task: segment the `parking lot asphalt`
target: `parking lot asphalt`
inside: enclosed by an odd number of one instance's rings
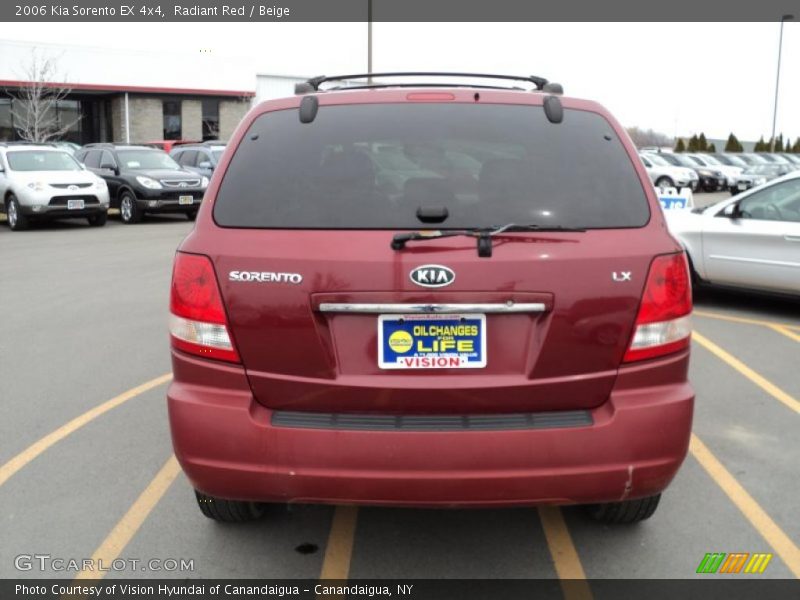
[[[402,578],[693,578],[706,552],[763,552],[775,555],[760,578],[800,577],[800,521],[797,509],[798,420],[800,416],[800,302],[718,291],[697,293],[691,378],[697,394],[693,441],[689,456],[653,518],[637,526],[607,527],[590,522],[579,507],[531,509],[437,510],[309,506],[275,507],[262,522],[233,526],[216,525],[199,514],[189,484],[173,459],[164,404],[170,368],[166,327],[169,279],[173,251],[192,225],[180,217],[164,217],[125,227],[113,218],[105,228],[95,229],[76,221],[47,225],[19,234],[0,227],[0,304],[3,310],[0,361],[4,417],[0,421],[0,577],[75,576],[52,569],[21,571],[14,566],[16,556],[38,554],[67,559],[181,559],[193,561],[193,571],[142,571],[140,565],[102,575],[109,577]],[[697,200],[712,201],[716,195],[697,195]]]

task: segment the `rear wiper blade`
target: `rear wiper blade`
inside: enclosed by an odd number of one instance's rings
[[[434,231],[415,231],[395,234],[391,242],[391,249],[400,250],[404,248],[407,242],[413,241],[438,239],[459,236],[477,237],[478,256],[483,257],[492,257],[492,237],[505,233],[530,231],[547,232],[585,232],[585,228],[578,228],[553,225],[525,224],[510,223],[502,226],[456,230]]]

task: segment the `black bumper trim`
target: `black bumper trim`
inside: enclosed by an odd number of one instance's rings
[[[584,427],[593,425],[593,419],[590,411],[584,410],[532,413],[495,414],[475,415],[386,415],[302,412],[294,411],[275,411],[272,415],[271,424],[276,427],[320,429],[376,431],[476,431],[545,429]]]

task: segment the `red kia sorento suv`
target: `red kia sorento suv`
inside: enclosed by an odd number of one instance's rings
[[[690,438],[694,393],[687,379],[690,340],[691,284],[684,252],[668,232],[656,194],[624,128],[598,103],[563,96],[561,86],[539,78],[458,74],[454,84],[442,74],[380,74],[362,86],[336,87],[337,78],[317,78],[298,86],[297,96],[260,103],[241,122],[213,175],[195,226],[176,253],[171,289],[170,328],[174,378],[167,395],[174,450],[206,516],[223,522],[261,517],[267,503],[318,503],[450,507],[586,504],[596,520],[629,524],[649,517],[685,458]],[[505,86],[507,79],[521,79],[525,88]]]

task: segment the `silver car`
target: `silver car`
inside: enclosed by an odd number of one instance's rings
[[[641,152],[640,157],[651,180],[654,185],[659,188],[668,187],[674,187],[678,188],[689,187],[694,191],[697,189],[699,180],[697,174],[694,170],[689,168],[671,165],[658,154]]]
[[[85,169],[71,154],[52,145],[40,145],[20,143],[0,143],[0,210],[6,213],[9,227],[15,231],[26,229],[32,220],[85,217],[92,226],[105,226],[109,204],[108,188],[105,181]]]
[[[800,295],[800,172],[794,172],[706,208],[699,208],[690,212],[672,211],[665,213],[669,228],[686,249],[696,282],[784,294]]]

